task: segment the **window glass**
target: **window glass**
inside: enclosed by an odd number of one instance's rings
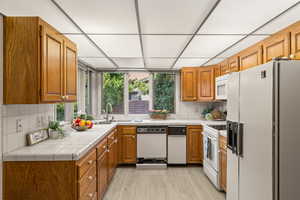
[[[110,103],[112,106],[112,113],[115,114],[124,114],[124,73],[116,73],[104,72],[103,75],[102,97],[102,114],[104,110],[106,111],[107,104]]]
[[[175,82],[176,78],[175,74],[165,73],[154,73],[153,76],[153,108],[156,110],[166,110],[170,113],[175,113]]]
[[[65,104],[63,103],[58,103],[60,104],[56,104],[56,120],[59,121],[64,121],[65,119]]]
[[[128,100],[129,108],[129,114],[147,114],[149,111],[149,78],[150,74],[146,72],[132,72],[128,73],[128,82],[129,102]]]
[[[91,114],[91,88],[90,90],[91,86],[91,80],[90,75],[91,77],[91,73],[92,72],[89,71],[85,72],[85,113],[89,114],[90,112]]]

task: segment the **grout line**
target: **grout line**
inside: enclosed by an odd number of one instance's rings
[[[201,34],[185,33],[86,33],[87,35],[110,36],[150,36],[190,36],[194,35],[199,36],[245,36],[249,34],[237,33],[209,33],[205,34],[199,33]],[[250,35],[257,36],[268,36],[272,35],[267,33],[263,33],[261,34],[252,34]],[[81,33],[70,33],[66,32],[61,34],[68,35],[84,35]]]
[[[298,2],[294,4],[285,10],[269,20],[263,24],[261,25],[251,32],[244,37],[239,40],[223,50],[214,56],[204,63],[201,65],[204,65],[208,63],[212,60],[216,58],[222,54],[236,45],[250,36],[262,28],[278,18],[292,9],[300,4],[300,1],[298,1]]]

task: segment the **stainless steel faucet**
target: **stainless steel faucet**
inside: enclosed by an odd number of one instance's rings
[[[110,123],[111,121],[109,115],[110,112],[112,112],[112,104],[111,103],[107,103],[105,108],[106,116],[104,118],[106,121],[106,123]]]

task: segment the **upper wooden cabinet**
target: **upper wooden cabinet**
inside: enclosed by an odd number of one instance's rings
[[[299,23],[295,24],[295,25],[291,27],[291,57],[289,58],[294,59],[295,59],[299,60],[300,58],[300,23]]]
[[[239,58],[238,56],[234,56],[228,59],[228,67],[230,72],[235,72],[239,71]]]
[[[255,45],[246,49],[247,50],[242,51],[239,55],[240,59],[239,58],[240,66],[240,70],[244,70],[258,65],[262,64],[263,58],[262,60],[263,54],[263,50],[261,44],[257,45]]]
[[[215,65],[214,70],[214,72],[215,78],[221,75],[220,66],[221,65]]]
[[[196,101],[197,99],[197,68],[195,67],[191,67],[193,68],[183,68],[181,71],[181,97],[182,101]]]
[[[215,81],[214,70],[214,66],[211,66],[207,67],[202,67],[198,68],[198,84],[197,89],[198,87],[197,98],[198,96],[197,100],[200,101],[210,101],[214,100],[215,94]]]
[[[38,17],[5,17],[4,22],[4,104],[28,104],[51,103],[70,101],[76,101],[77,81],[77,52],[76,45]]]
[[[274,58],[283,57],[289,57],[290,53],[290,32],[286,31],[281,32],[277,33],[263,41],[263,50],[264,55],[263,58],[264,63],[266,63],[270,61]]]
[[[230,72],[230,71],[227,60],[225,60],[219,64],[220,66],[220,75],[224,75]]]

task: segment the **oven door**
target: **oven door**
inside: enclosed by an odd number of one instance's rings
[[[206,133],[204,137],[204,156],[205,162],[211,166],[214,170],[219,171],[219,164],[218,159],[219,161],[218,150],[218,143],[217,139],[213,136],[207,133]]]
[[[221,100],[226,100],[227,98],[227,85],[228,75],[223,75],[225,76],[218,77],[216,78],[215,91],[216,99]]]

